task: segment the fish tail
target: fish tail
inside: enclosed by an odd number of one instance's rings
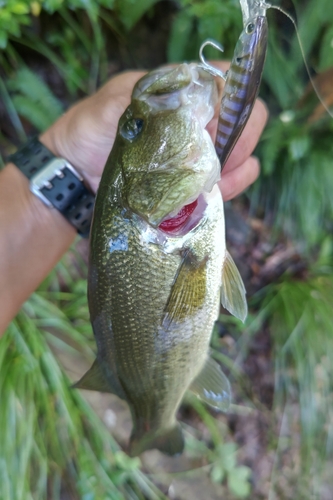
[[[138,455],[147,450],[155,448],[164,453],[171,456],[177,455],[182,453],[184,449],[184,438],[182,430],[179,424],[177,423],[170,429],[164,429],[159,432],[154,431],[143,433],[133,432],[130,441],[130,455],[134,456]]]

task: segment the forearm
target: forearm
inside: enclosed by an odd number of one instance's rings
[[[15,315],[23,303],[47,275],[70,245],[75,237],[76,231],[57,210],[46,207],[35,195],[30,192],[28,179],[12,164],[8,164],[0,174],[0,233],[1,237],[0,252],[0,335],[2,334],[10,321]]]

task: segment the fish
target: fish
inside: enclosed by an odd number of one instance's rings
[[[119,121],[116,138],[102,176],[96,199],[91,231],[88,285],[88,299],[91,321],[97,345],[97,357],[91,368],[74,387],[113,393],[127,402],[132,416],[133,426],[128,453],[135,456],[152,447],[172,456],[181,453],[184,447],[184,436],[176,415],[186,391],[190,390],[209,405],[220,410],[228,410],[231,397],[230,383],[217,363],[211,358],[209,350],[210,337],[222,303],[233,314],[244,321],[247,313],[246,292],[240,275],[226,247],[222,196],[217,184],[220,177],[220,165],[211,139],[205,127],[212,118],[217,100],[216,84],[213,77],[195,63],[157,69],[145,75],[134,87],[130,104]]]
[[[268,25],[265,11],[272,6],[260,0],[240,0],[241,4],[244,27],[237,42],[230,68],[227,73],[221,101],[217,132],[215,144],[216,151],[221,163],[221,172],[224,167],[246,124],[249,118],[259,91],[267,51],[268,31]]]

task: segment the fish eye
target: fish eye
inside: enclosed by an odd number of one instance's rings
[[[132,140],[136,138],[142,130],[144,122],[143,119],[137,118],[132,118],[127,121],[124,124],[121,128],[120,132],[122,136],[126,139],[131,141]]]
[[[252,34],[255,28],[255,27],[254,23],[250,22],[246,27],[246,33],[248,34]]]

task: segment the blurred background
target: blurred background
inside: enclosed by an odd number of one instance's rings
[[[23,307],[0,342],[0,499],[5,500],[39,500],[208,499],[331,500],[333,496],[333,312],[333,235],[333,121],[315,95],[308,77],[292,23],[278,11],[268,10],[269,45],[260,96],[267,102],[271,117],[256,151],[263,169],[260,178],[247,193],[226,205],[228,246],[242,274],[248,293],[250,312],[245,326],[223,311],[212,335],[212,352],[231,380],[234,402],[228,415],[214,413],[189,395],[178,413],[186,434],[185,455],[170,459],[153,450],[133,460],[123,452],[130,432],[130,418],[126,405],[111,395],[91,394],[70,390],[70,380],[77,380],[94,359],[95,346],[89,321],[86,296],[86,245],[78,241]],[[224,58],[231,59],[242,25],[238,0],[9,0],[0,3],[0,163],[3,168],[6,157],[30,136],[48,127],[68,106],[94,91],[116,73],[128,69],[153,68],[166,62],[197,60],[200,45],[207,37],[217,39],[225,48]],[[296,19],[306,58],[318,92],[330,107],[333,103],[333,20],[330,0],[275,1]],[[217,51],[207,49],[207,57],[219,58]]]

